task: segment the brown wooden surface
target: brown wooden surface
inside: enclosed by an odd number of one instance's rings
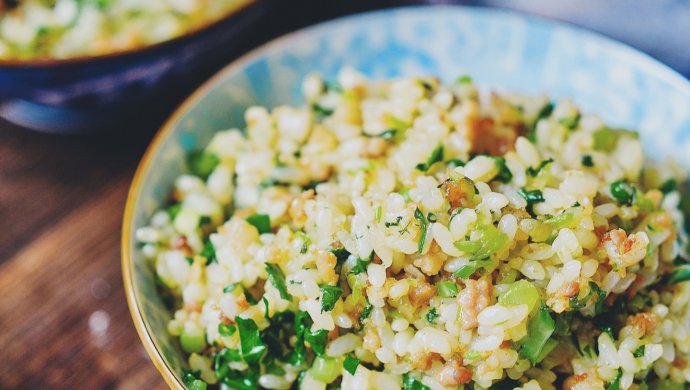
[[[133,327],[122,288],[119,251],[121,219],[127,190],[136,164],[151,133],[132,134],[102,138],[53,136],[28,132],[0,121],[0,281],[0,388],[55,389],[144,389],[165,388],[164,383],[148,359]]]

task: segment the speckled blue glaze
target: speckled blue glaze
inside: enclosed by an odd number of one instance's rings
[[[571,98],[587,112],[599,114],[608,124],[640,130],[646,151],[659,159],[669,155],[690,169],[690,83],[670,69],[647,56],[623,45],[586,31],[505,11],[453,6],[436,6],[393,9],[334,20],[284,37],[250,53],[219,74],[177,115],[150,154],[148,163],[138,174],[140,186],[133,189],[135,202],[130,221],[132,230],[143,225],[166,198],[175,177],[184,170],[184,154],[204,145],[216,130],[244,126],[243,111],[252,104],[272,106],[286,103],[301,104],[300,87],[303,76],[316,70],[332,80],[342,67],[351,66],[376,79],[407,75],[437,75],[448,82],[462,74],[470,74],[479,85],[494,89]],[[136,248],[133,237],[125,237],[129,242],[129,252],[134,270],[133,286],[149,331],[171,370],[179,375],[184,364],[184,357],[164,329],[170,315],[155,294],[153,274]]]

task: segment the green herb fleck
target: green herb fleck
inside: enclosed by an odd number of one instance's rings
[[[424,247],[426,236],[428,224],[426,219],[421,211],[417,207],[414,214],[416,219],[420,222],[420,238],[418,242],[418,253],[422,253]]]
[[[581,165],[585,167],[593,167],[594,165],[594,163],[591,155],[587,154],[588,155],[583,155],[581,161]]]
[[[282,299],[288,300],[292,300],[292,295],[287,291],[286,280],[285,276],[283,272],[279,266],[275,264],[270,264],[266,263],[266,271],[268,274],[268,278],[271,283],[278,291]]]
[[[342,288],[337,286],[324,285],[320,287],[322,292],[321,303],[321,312],[334,310],[333,309],[336,303],[340,298],[343,292]]]
[[[259,234],[269,233],[271,232],[270,219],[269,215],[263,214],[255,214],[247,217],[246,221],[250,224],[254,226],[258,230]]]
[[[617,180],[610,185],[610,189],[613,197],[621,204],[628,205],[632,205],[634,200],[635,194],[635,190],[633,186],[624,180]]]
[[[356,371],[357,368],[360,363],[359,359],[351,355],[347,355],[343,363],[343,367],[346,371],[352,375],[355,375]]]
[[[433,308],[427,312],[426,317],[427,322],[431,324],[434,324],[439,316],[439,315],[437,312],[436,308]]]
[[[443,161],[444,149],[443,145],[439,144],[433,151],[425,163],[420,163],[416,165],[416,169],[425,172],[427,172],[435,163]]]
[[[457,296],[459,292],[458,287],[456,283],[452,281],[441,281],[436,283],[437,292],[440,297],[447,298],[451,298]]]
[[[205,180],[213,171],[220,162],[219,158],[214,154],[209,152],[203,151],[199,151],[195,152],[192,152],[188,157],[187,163],[190,170],[193,174],[200,177]]]

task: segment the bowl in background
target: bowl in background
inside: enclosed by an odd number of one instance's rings
[[[681,76],[648,56],[607,38],[560,23],[542,20],[507,11],[455,6],[437,6],[390,9],[338,19],[290,34],[251,52],[224,69],[188,98],[158,133],[139,166],[129,193],[124,218],[122,241],[122,261],[124,284],[133,319],[147,352],[167,383],[174,388],[183,388],[180,377],[187,366],[184,354],[174,338],[167,334],[166,327],[171,316],[157,292],[154,272],[136,246],[134,235],[136,228],[147,224],[148,219],[167,199],[175,177],[185,171],[185,155],[205,145],[216,130],[244,127],[243,110],[256,103],[273,108],[281,103],[301,104],[301,80],[308,72],[317,71],[332,80],[342,67],[352,66],[372,78],[418,75],[439,75],[445,82],[469,73],[479,86],[531,94],[545,93],[554,98],[570,98],[585,111],[598,114],[608,124],[639,130],[647,153],[656,158],[671,156],[686,168],[690,168],[690,84]]]
[[[127,119],[134,119],[145,110],[161,106],[160,102],[188,89],[193,85],[209,75],[232,58],[244,35],[249,33],[260,17],[264,15],[275,0],[244,0],[237,3],[237,7],[224,17],[176,38],[151,45],[97,56],[59,59],[0,60],[0,117],[24,127],[49,132],[95,132],[126,125]]]

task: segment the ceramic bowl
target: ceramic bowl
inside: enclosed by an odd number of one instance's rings
[[[230,59],[242,33],[246,33],[268,9],[273,0],[247,0],[238,3],[237,8],[221,19],[179,37],[153,45],[104,55],[53,60],[49,59],[8,61],[0,61],[0,117],[19,125],[36,130],[61,133],[74,132],[96,132],[126,124],[128,118],[139,117],[143,106],[148,109],[161,105],[162,96],[168,98],[194,81],[194,77],[208,69],[216,70]]]
[[[227,67],[200,88],[179,108],[158,133],[139,166],[128,197],[122,236],[122,265],[127,296],[134,322],[149,355],[167,383],[174,388],[183,388],[179,377],[186,366],[185,358],[176,341],[166,333],[166,323],[172,317],[157,294],[154,274],[136,246],[133,234],[167,198],[175,177],[184,171],[185,154],[206,144],[216,130],[243,126],[243,112],[250,105],[259,104],[271,107],[283,103],[300,104],[300,82],[307,73],[317,70],[331,80],[343,66],[351,66],[374,78],[386,78],[404,75],[438,75],[447,82],[462,74],[470,74],[479,85],[494,89],[571,98],[586,111],[598,114],[610,124],[639,130],[647,152],[658,159],[669,155],[690,169],[690,82],[651,58],[624,45],[583,30],[506,11],[454,6],[430,6],[384,10],[330,21],[283,37],[253,51]]]

